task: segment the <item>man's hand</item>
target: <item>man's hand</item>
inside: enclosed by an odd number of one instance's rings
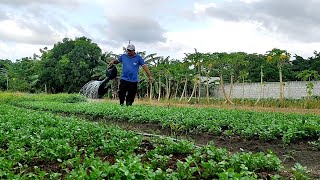
[[[109,62],[109,66],[116,64],[113,62],[116,60],[112,60]]]
[[[151,76],[149,76],[149,81],[152,82],[153,81],[153,77]]]
[[[109,64],[109,66],[114,65],[119,63],[119,61],[114,59],[115,60],[111,60]]]

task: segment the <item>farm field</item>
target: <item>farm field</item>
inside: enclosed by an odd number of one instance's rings
[[[83,97],[76,95],[35,95],[0,93],[1,111],[1,133],[0,178],[60,178],[67,179],[82,178],[100,179],[104,178],[145,179],[222,179],[246,177],[247,179],[288,178],[302,178],[308,176],[315,179],[320,177],[320,165],[318,157],[320,157],[320,116],[309,114],[288,114],[269,112],[256,112],[241,110],[227,110],[208,108],[171,107],[144,105],[137,105],[130,107],[122,107],[115,103],[103,102],[89,102]]]
[[[130,179],[145,180],[207,180],[211,179],[234,180],[310,180],[320,180],[320,32],[318,28],[320,12],[317,8],[320,1],[230,0],[147,1],[73,0],[69,1],[1,0],[0,5],[0,40],[0,179],[32,179],[95,180],[105,179],[126,180]]]

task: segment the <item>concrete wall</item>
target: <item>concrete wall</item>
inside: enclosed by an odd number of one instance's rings
[[[261,88],[260,83],[246,83],[243,85],[240,83],[235,83],[233,88],[232,97],[233,98],[242,98],[243,96],[243,87],[244,89],[244,98],[259,98],[259,96]],[[285,82],[284,85],[284,98],[299,99],[307,96],[306,87],[306,82],[296,81],[293,81],[289,82]],[[279,82],[268,82],[270,83],[265,83],[262,90],[262,97],[260,98],[279,98],[279,86],[280,86]],[[224,97],[220,86],[216,86],[211,92],[210,95],[217,98],[222,98]],[[314,84],[313,95],[315,95],[320,96],[320,81],[315,81]],[[225,88],[227,93],[229,93],[230,85],[226,83]]]

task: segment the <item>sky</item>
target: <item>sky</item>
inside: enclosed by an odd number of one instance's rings
[[[122,47],[127,45],[129,40],[135,45],[137,51],[145,51],[149,54],[156,53],[160,56],[168,56],[179,59],[184,57],[186,53],[194,52],[194,47],[200,52],[236,52],[259,53],[263,54],[274,48],[285,49],[293,55],[297,54],[306,58],[312,56],[315,50],[320,51],[320,12],[318,8],[320,4],[320,0],[133,0],[20,0],[0,0],[0,59],[6,59],[15,60],[24,57],[32,57],[34,53],[40,55],[39,49],[45,47],[52,48],[54,44],[66,37],[71,38],[85,36],[91,39],[105,52],[122,53]]]

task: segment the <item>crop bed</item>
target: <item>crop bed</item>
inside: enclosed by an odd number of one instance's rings
[[[280,139],[287,144],[301,140],[316,140],[320,135],[320,116],[316,115],[284,114],[280,113],[260,112],[253,112],[238,110],[223,110],[208,108],[169,107],[146,106],[140,105],[141,106],[124,107],[111,103],[89,103],[85,102],[79,103],[69,103],[46,101],[18,101],[13,104],[22,107],[40,110],[48,110],[54,112],[62,112],[66,113],[88,115],[94,117],[101,117],[110,119],[134,122],[159,124],[164,128],[168,127],[174,131],[181,132],[191,132],[196,133],[207,132],[215,135],[219,135],[223,134],[229,136],[238,135],[247,139],[259,139],[265,141]]]
[[[28,179],[32,178],[49,179],[156,179],[234,179],[242,177],[246,179],[295,178],[299,179],[308,177],[320,178],[319,147],[319,116],[290,114],[253,112],[232,110],[222,110],[206,108],[141,106],[123,107],[113,103],[93,103],[78,95],[49,95],[4,94],[0,93],[0,179]],[[139,135],[135,132],[153,132],[165,135],[170,135],[191,138],[194,142],[163,137],[148,137]],[[302,163],[306,168],[295,162]]]
[[[10,105],[0,105],[0,178],[6,179],[19,178],[50,178],[55,179],[59,178],[70,179],[79,178],[100,179],[104,178],[125,179],[185,179],[196,178],[200,179],[223,178],[236,178],[245,177],[253,179],[265,176],[272,176],[280,172],[282,166],[280,161],[273,153],[230,153],[225,149],[217,148],[212,145],[207,145],[200,148],[188,141],[174,141],[170,138],[146,138],[113,126],[107,126],[100,123],[93,123],[72,117],[68,118],[59,116],[53,114],[18,108]]]

